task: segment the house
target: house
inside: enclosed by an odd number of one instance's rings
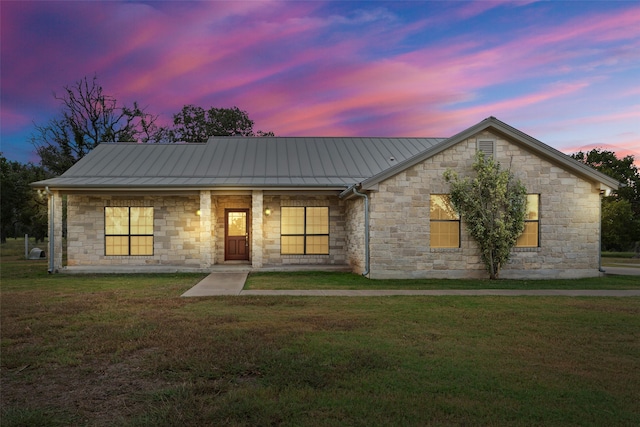
[[[371,278],[487,278],[477,247],[455,212],[445,209],[449,187],[442,175],[448,168],[469,175],[477,150],[482,150],[513,171],[528,189],[527,225],[500,277],[509,278],[587,277],[600,275],[600,195],[617,188],[617,182],[491,116],[450,138],[377,138],[213,137],[205,144],[102,144],[61,176],[32,184],[49,192],[52,245],[50,271],[108,270],[120,265],[143,271],[165,269],[207,271],[220,265],[239,264],[254,269],[280,269],[302,267],[342,267]],[[62,238],[62,196],[66,196],[67,210],[66,248]],[[63,249],[67,260],[63,267]]]

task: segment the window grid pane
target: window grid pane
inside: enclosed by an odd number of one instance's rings
[[[112,235],[125,235],[129,233],[129,208],[125,207],[105,207],[105,234]]]
[[[538,228],[539,224],[536,220],[531,222],[526,222],[524,231],[518,238],[516,243],[516,247],[538,247],[538,236],[539,238]]]
[[[281,212],[281,234],[304,234],[304,207],[282,207]]]
[[[304,236],[281,236],[281,254],[304,254]]]
[[[329,229],[328,218],[328,207],[308,207],[306,214],[306,234],[328,234]]]
[[[153,208],[143,207],[144,208],[135,207],[130,208],[131,224],[131,234],[148,235],[153,234]]]
[[[527,200],[526,213],[525,220],[539,220],[539,194],[531,194],[527,196]]]
[[[329,236],[307,236],[306,243],[306,254],[329,254]]]
[[[460,226],[458,221],[431,221],[430,246],[436,248],[458,248],[460,240]]]
[[[430,214],[432,220],[459,220],[459,215],[455,210],[451,203],[448,195],[430,195]]]
[[[105,255],[111,256],[124,255],[128,255],[129,249],[129,236],[107,236],[105,239]]]
[[[153,255],[153,236],[131,236],[131,255]]]

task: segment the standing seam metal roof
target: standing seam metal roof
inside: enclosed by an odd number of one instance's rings
[[[245,186],[250,187],[263,186],[346,187],[374,176],[442,142],[445,138],[372,138],[350,137],[211,137],[207,143],[183,144],[165,144],[105,143],[101,144],[61,176],[38,183],[55,187],[81,188],[114,187]]]

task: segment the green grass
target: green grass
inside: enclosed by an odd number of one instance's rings
[[[603,258],[614,258],[629,259],[634,258],[637,254],[634,252],[602,252],[602,254],[601,254]]]
[[[320,290],[337,289],[373,289],[377,290],[396,289],[426,290],[435,289],[640,289],[640,281],[637,276],[610,276],[582,279],[524,280],[485,280],[451,279],[371,280],[352,273],[336,272],[268,272],[264,273],[251,273],[246,281],[244,289],[263,290],[316,289]]]
[[[36,425],[144,426],[205,425],[258,426],[483,425],[640,425],[640,298],[494,297],[237,297],[179,298],[180,294],[197,282],[203,275],[48,275],[46,262],[20,260],[3,254],[1,261],[0,305],[1,346],[0,379],[1,426]],[[279,276],[266,275],[262,280],[280,281]]]

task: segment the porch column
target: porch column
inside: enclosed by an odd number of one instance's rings
[[[252,250],[251,259],[253,268],[260,268],[263,264],[263,215],[264,211],[263,200],[263,190],[252,190],[252,207],[251,246]]]
[[[211,266],[213,258],[213,244],[211,223],[212,219],[211,191],[207,190],[200,190],[200,197],[200,265],[201,268],[208,268]]]
[[[58,191],[53,191],[49,198],[49,240],[50,245],[49,256],[53,256],[53,269],[50,273],[58,272],[63,267],[62,263],[63,255],[63,202],[61,193]],[[53,228],[51,223],[52,219],[52,212],[53,214]],[[52,231],[54,235],[50,235]],[[53,243],[52,245],[51,239],[53,239]],[[53,249],[53,255],[51,252]]]
[[[53,263],[55,271],[59,271],[62,267],[62,195],[59,191],[53,191],[53,198],[55,199],[54,206],[54,212],[55,210],[53,225],[53,234],[55,235],[55,239],[54,246],[55,244]]]

